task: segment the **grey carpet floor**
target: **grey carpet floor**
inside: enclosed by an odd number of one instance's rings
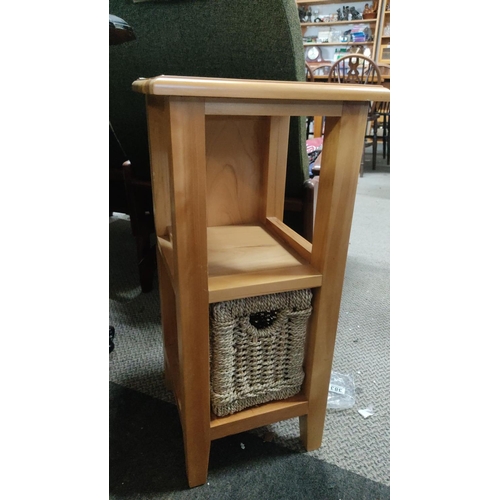
[[[333,366],[334,371],[349,374],[354,378],[356,386],[356,405],[348,410],[328,410],[322,447],[314,452],[304,453],[299,440],[298,419],[291,419],[251,432],[256,437],[271,431],[276,445],[386,486],[390,484],[390,424],[389,283],[389,232],[390,174],[383,168],[367,172],[359,180],[344,285]],[[124,217],[110,217],[110,324],[116,328],[115,350],[109,355],[110,382],[148,395],[168,403],[173,403],[172,395],[164,388],[162,374],[162,354],[159,300],[156,281],[153,291],[143,295],[138,284],[134,243],[131,235],[129,222]],[[375,413],[365,420],[357,411],[371,405]]]
[[[157,500],[188,499],[239,500],[301,500],[313,498],[319,500],[390,500],[389,487],[310,456],[262,439],[252,433],[241,433],[214,441],[211,446],[208,480],[206,484],[192,489],[188,488],[184,466],[182,431],[176,407],[164,401],[110,382],[110,500]]]

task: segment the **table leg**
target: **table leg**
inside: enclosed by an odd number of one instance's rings
[[[322,136],[323,134],[323,116],[315,116],[314,119],[314,131],[313,136],[314,138],[318,138]]]
[[[175,312],[178,371],[172,378],[178,378],[176,394],[183,431],[185,457],[189,487],[205,484],[207,478],[210,447],[209,329],[209,315],[207,259],[206,198],[205,124],[204,103],[198,100],[181,100],[171,98],[161,103],[154,99],[148,100],[148,123],[151,142],[153,175],[153,188],[159,190],[156,194],[155,217],[159,220],[169,221],[169,214],[156,214],[162,210],[173,214],[171,240],[173,247],[172,287],[175,294]],[[172,295],[165,289],[161,301]],[[169,192],[163,193],[164,186],[168,186]],[[168,179],[161,178],[168,170]],[[157,227],[157,232],[161,235],[162,227]],[[165,197],[171,201],[164,204]],[[166,276],[162,273],[163,284]]]
[[[326,117],[325,132],[316,212],[322,215],[316,218],[312,246],[311,264],[323,273],[323,283],[328,284],[314,291],[314,295],[306,359],[306,375],[304,386],[309,405],[309,414],[300,418],[301,440],[308,451],[321,447],[329,385],[347,255],[352,218],[367,117],[367,103],[357,104],[344,104],[342,117]],[[352,144],[359,145],[354,150]]]

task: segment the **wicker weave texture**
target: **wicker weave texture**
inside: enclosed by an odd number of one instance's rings
[[[290,397],[299,392],[304,378],[303,365],[307,324],[312,310],[311,306],[312,292],[308,289],[221,302],[211,305],[210,316],[210,359],[211,401],[212,411],[220,417],[237,412],[254,405]]]

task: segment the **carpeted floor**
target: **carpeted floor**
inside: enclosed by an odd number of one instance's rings
[[[272,442],[267,442],[252,433],[244,433],[213,441],[211,448],[208,484],[192,489],[188,489],[185,473],[181,426],[175,406],[160,400],[110,382],[110,499],[155,499],[274,500],[334,499],[339,500],[380,500],[390,498],[388,487],[310,456],[306,453],[298,453]]]
[[[208,484],[192,490],[187,489],[182,442],[176,408],[172,396],[163,386],[161,334],[159,300],[156,282],[152,293],[142,294],[138,285],[135,251],[128,220],[121,217],[110,217],[110,324],[116,328],[115,349],[109,356],[110,376],[110,498],[145,498],[225,498],[240,499],[262,498],[389,499],[389,424],[390,389],[389,368],[389,195],[390,176],[386,167],[382,166],[375,171],[367,169],[359,181],[347,264],[333,367],[335,371],[352,375],[356,384],[356,403],[354,408],[340,411],[328,410],[322,447],[314,452],[304,453],[299,440],[298,419],[292,419],[246,433],[212,442]],[[365,419],[357,411],[372,405],[374,415]],[[272,442],[263,441],[264,434],[273,436]]]

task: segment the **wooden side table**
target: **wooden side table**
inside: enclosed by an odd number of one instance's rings
[[[369,101],[388,101],[390,92],[381,86],[327,84],[314,86],[308,83],[159,76],[135,81],[132,89],[146,94],[156,230],[164,344],[166,382],[175,394],[182,424],[188,482],[191,487],[206,483],[211,440],[294,417],[300,417],[300,435],[306,449],[313,450],[321,446],[329,384],[354,202],[363,147]],[[304,382],[300,394],[287,399],[264,404],[224,417],[216,417],[210,411],[209,344],[209,303],[305,288],[313,288],[313,308],[307,335]],[[324,144],[313,240],[312,244],[283,224],[283,215],[289,116],[326,115]]]

